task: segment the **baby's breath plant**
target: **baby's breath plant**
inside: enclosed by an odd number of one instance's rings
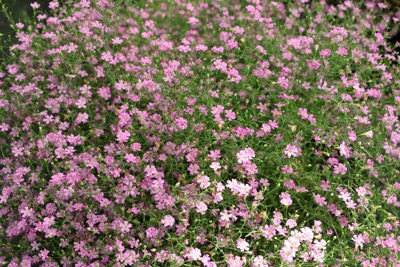
[[[11,57],[0,70],[0,186],[0,263],[5,266],[250,266],[400,266],[399,202],[400,136],[399,110],[400,94],[398,45],[389,44],[388,39],[397,32],[399,17],[388,15],[385,3],[346,1],[335,6],[328,1],[138,1],[81,0],[64,3],[50,2],[50,14],[39,13],[37,3],[32,3],[36,22],[31,26],[19,24],[16,35],[19,42],[10,48]]]

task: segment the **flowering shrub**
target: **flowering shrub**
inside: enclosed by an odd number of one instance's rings
[[[400,18],[385,14],[386,4],[367,1],[361,4],[350,1],[334,6],[322,1],[301,0],[284,3],[277,1],[159,1],[122,6],[108,0],[67,2],[62,8],[57,2],[50,3],[51,15],[37,13],[38,3],[33,3],[37,23],[33,25],[16,24],[18,43],[11,47],[11,57],[0,72],[0,170],[1,178],[0,213],[0,262],[6,266],[297,266],[400,266],[399,201],[400,138],[399,105],[400,100],[399,57],[395,49],[387,42]]]

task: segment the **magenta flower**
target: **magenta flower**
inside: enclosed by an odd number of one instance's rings
[[[287,158],[296,157],[301,156],[301,148],[293,145],[288,144],[286,147],[284,154]]]
[[[119,133],[118,131],[117,137],[117,141],[121,143],[125,143],[129,140],[130,134],[128,131],[120,131]]]
[[[188,124],[187,120],[181,117],[181,118],[176,119],[175,122],[177,126],[178,129],[181,130],[185,130],[187,128],[187,124]]]
[[[150,227],[146,230],[146,234],[147,238],[152,239],[156,237],[157,237],[157,236],[159,232],[160,231],[156,228],[154,227]]]
[[[175,221],[175,219],[170,215],[166,215],[166,217],[165,215],[161,221],[165,227],[171,226],[169,227],[172,227],[174,225]]]
[[[344,164],[340,163],[334,166],[334,170],[333,174],[335,175],[339,175],[339,174],[343,175],[346,174],[347,170],[346,166]]]
[[[330,56],[331,52],[331,50],[329,49],[323,49],[324,50],[321,50],[320,54],[323,58],[324,57]]]
[[[79,113],[75,121],[76,121],[77,124],[84,123],[86,123],[88,121],[89,115],[86,113]]]

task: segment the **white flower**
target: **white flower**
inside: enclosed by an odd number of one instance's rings
[[[238,239],[237,242],[237,247],[240,251],[245,252],[243,251],[248,251],[249,249],[249,244],[246,240],[242,239]]]
[[[220,169],[221,167],[220,163],[218,162],[212,162],[210,166],[214,171],[216,171]]]

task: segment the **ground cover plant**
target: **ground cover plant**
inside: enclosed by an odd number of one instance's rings
[[[399,107],[400,98],[399,55],[387,41],[396,31],[400,16],[385,14],[385,3],[347,1],[335,6],[324,1],[187,1],[183,0],[125,3],[105,0],[68,2],[60,8],[57,2],[50,2],[51,14],[37,12],[38,4],[32,3],[36,20],[34,25],[14,24],[19,42],[10,48],[11,56],[0,70],[0,261],[2,266],[376,266],[400,266],[399,196],[400,138]]]

